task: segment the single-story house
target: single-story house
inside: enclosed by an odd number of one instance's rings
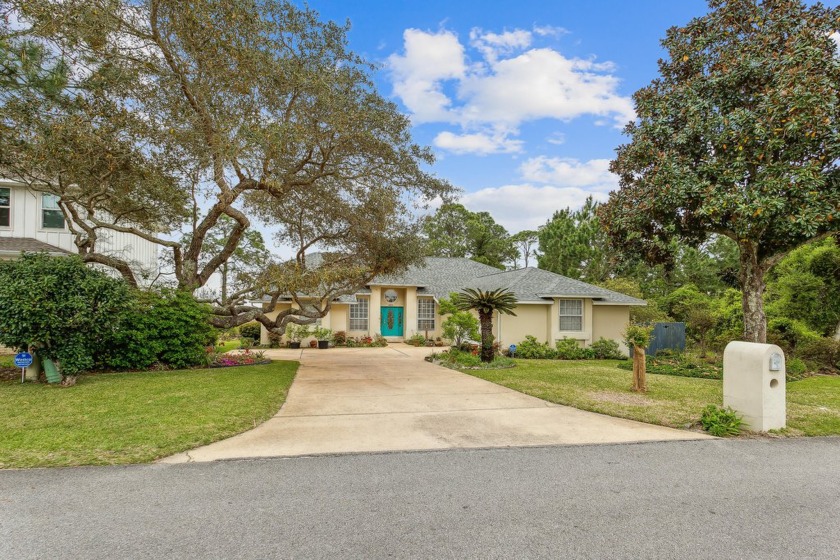
[[[404,274],[378,277],[351,296],[340,298],[332,303],[330,312],[320,320],[321,326],[337,331],[345,331],[350,338],[380,334],[390,341],[401,341],[418,333],[430,338],[440,337],[442,318],[439,313],[439,301],[466,288],[489,290],[502,288],[512,291],[517,299],[516,316],[495,314],[493,322],[494,336],[502,346],[519,343],[528,335],[553,343],[564,338],[576,339],[581,346],[587,346],[601,337],[618,341],[625,352],[621,334],[629,320],[630,307],[646,305],[645,301],[543,270],[529,267],[521,269],[505,271],[465,258],[449,258],[427,257],[423,266],[410,267]],[[267,316],[276,317],[277,313],[292,306],[293,302],[280,300]],[[268,344],[268,331],[262,328],[262,344]]]

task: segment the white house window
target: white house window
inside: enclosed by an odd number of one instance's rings
[[[63,214],[58,204],[59,197],[53,194],[46,193],[42,193],[42,229],[65,229],[65,222]]]
[[[560,331],[583,331],[583,300],[559,300],[559,327]]]
[[[11,221],[11,214],[10,210],[11,202],[11,188],[0,188],[0,227],[10,227]]]
[[[349,315],[349,330],[354,331],[368,331],[369,303],[367,298],[359,298],[356,303],[350,304]]]
[[[433,298],[418,298],[418,331],[435,330],[435,303]]]

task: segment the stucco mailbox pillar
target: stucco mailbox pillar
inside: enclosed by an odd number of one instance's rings
[[[754,431],[765,431],[786,427],[786,374],[784,352],[775,345],[735,341],[729,343],[724,351],[723,368],[723,392],[724,406],[731,407],[743,417],[746,427]]]

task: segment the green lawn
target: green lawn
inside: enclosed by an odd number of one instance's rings
[[[253,428],[275,414],[285,399],[299,363],[285,361],[262,365],[226,368],[160,372],[102,374],[81,377],[75,387],[64,389],[43,384],[0,382],[0,468],[120,464],[146,462],[216,441]]]
[[[722,405],[722,381],[648,374],[648,393],[637,394],[630,391],[632,372],[617,368],[615,361],[516,360],[519,367],[500,370],[470,370],[464,372],[551,402],[599,413],[677,428],[686,428],[698,422],[703,407],[711,403]],[[840,435],[840,377],[815,377],[787,384],[788,429],[783,432],[788,435]]]
[[[216,345],[216,351],[222,353],[227,352],[236,349],[240,348],[240,339],[232,339],[220,343]]]

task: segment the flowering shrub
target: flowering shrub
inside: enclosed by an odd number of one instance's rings
[[[366,336],[360,337],[347,337],[345,343],[347,347],[382,347],[387,346],[387,340],[382,336],[376,333],[375,337]]]
[[[234,352],[224,353],[210,353],[208,347],[209,365],[212,367],[227,367],[245,365],[252,365],[266,363],[270,361],[265,358],[263,351],[254,351],[247,349],[241,352],[233,353]]]

